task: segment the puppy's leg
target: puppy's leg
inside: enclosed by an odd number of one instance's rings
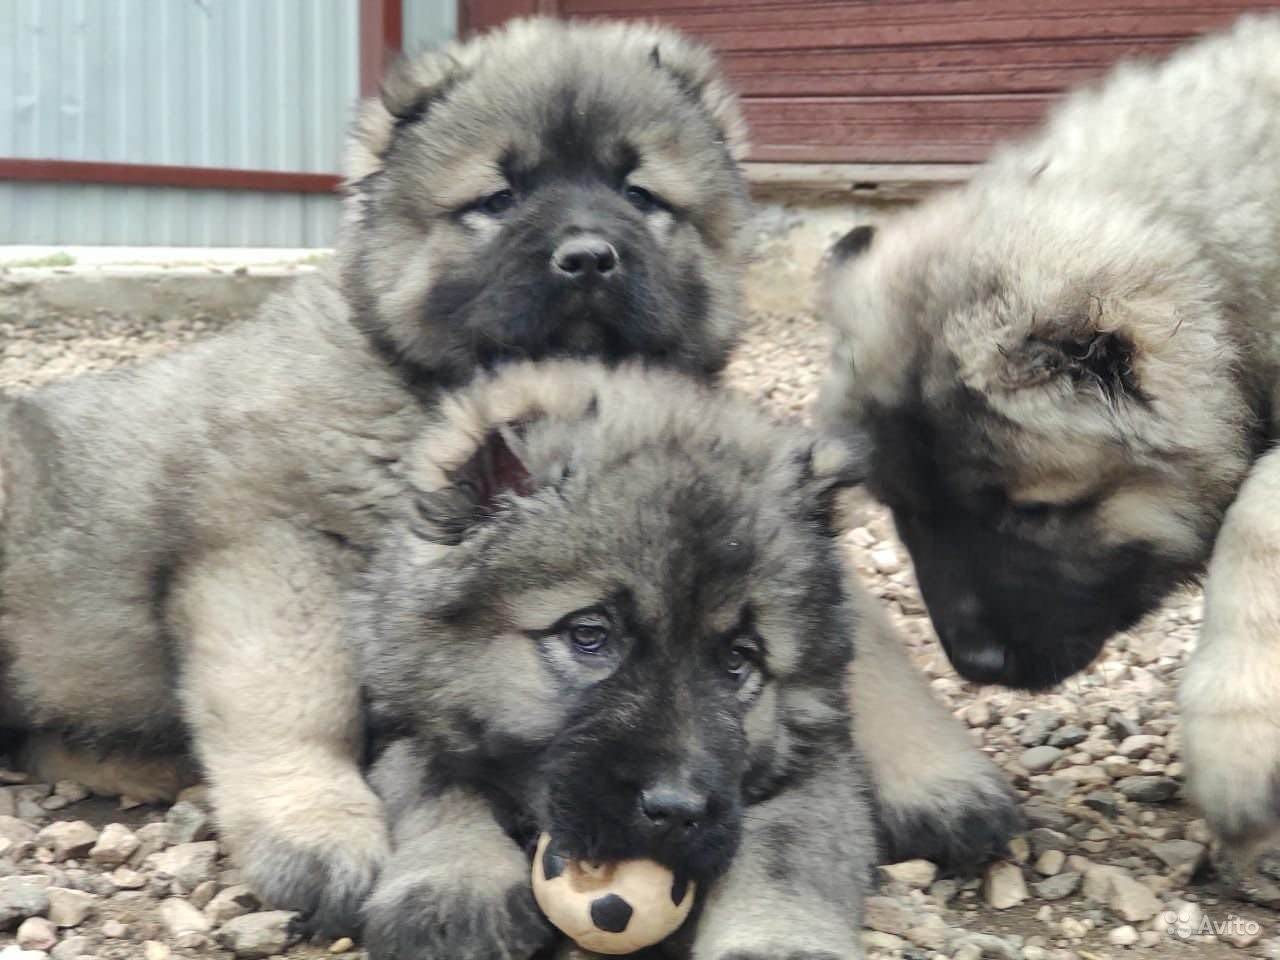
[[[867,592],[857,590],[860,622],[851,684],[855,742],[868,763],[882,830],[882,849],[887,862],[921,857],[950,868],[974,866],[1002,853],[1010,839],[1024,828],[1011,785],[1001,771],[975,747],[964,728],[936,701],[877,603]]]
[[[381,805],[359,770],[362,730],[358,685],[343,637],[342,586],[332,548],[283,524],[257,530],[253,544],[235,546],[206,556],[180,578],[171,597],[175,633],[185,641],[182,695],[197,754],[205,770],[220,831],[250,883],[268,903],[309,913],[317,930],[328,933],[355,933],[359,909],[389,848]]]
[[[860,919],[874,851],[871,818],[852,756],[836,751],[804,782],[795,784],[769,800],[747,807],[742,842],[726,873],[707,890],[693,943],[692,960],[849,960],[860,957]]]
[[[378,761],[370,777],[387,803],[392,822],[393,853],[366,908],[365,945],[371,960],[526,960],[553,941],[554,932],[539,910],[532,896],[529,859],[496,821],[486,800],[461,788],[450,787],[438,792],[427,785],[407,740],[393,744]]]
[[[1241,864],[1263,849],[1280,847],[1280,448],[1259,459],[1227,513],[1208,568],[1204,627],[1180,687],[1188,792]]]

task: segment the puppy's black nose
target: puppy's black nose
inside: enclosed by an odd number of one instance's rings
[[[692,831],[701,826],[707,815],[710,804],[710,796],[689,786],[670,784],[657,784],[641,792],[640,803],[644,815],[655,827],[664,832]]]
[[[600,235],[591,233],[579,233],[562,242],[551,255],[553,272],[564,278],[580,282],[591,282],[601,279],[606,279],[615,272],[619,261],[616,249]]]

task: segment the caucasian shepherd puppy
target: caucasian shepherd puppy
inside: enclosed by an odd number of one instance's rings
[[[579,353],[643,357],[702,377],[721,368],[734,335],[746,194],[734,157],[742,124],[708,51],[657,27],[532,21],[405,63],[388,78],[383,97],[363,104],[349,150],[339,270],[324,270],[269,303],[259,321],[160,361],[0,400],[0,726],[31,734],[42,777],[72,776],[99,788],[148,797],[174,790],[131,760],[184,752],[188,738],[209,781],[220,829],[254,887],[274,904],[315,911],[321,927],[347,929],[388,847],[382,807],[360,773],[360,696],[341,633],[343,593],[406,489],[401,455],[436,402],[437,391],[505,358]],[[84,747],[105,766],[75,764],[65,745]]]
[[[1162,65],[1124,65],[1102,84],[1068,99],[1039,136],[998,156],[965,188],[913,210],[875,234],[859,229],[840,243],[827,297],[838,340],[824,405],[828,427],[860,445],[869,459],[871,488],[890,506],[916,566],[928,607],[951,660],[966,678],[1030,688],[1053,685],[1092,662],[1107,636],[1131,625],[1176,586],[1208,569],[1206,624],[1181,688],[1190,790],[1223,838],[1239,846],[1275,839],[1280,813],[1280,452],[1269,452],[1280,427],[1280,18],[1255,17],[1186,49]]]
[[[743,402],[669,374],[554,363],[509,367],[446,402],[409,461],[417,508],[390,532],[357,594],[354,632],[376,736],[393,738],[371,775],[389,805],[394,851],[368,906],[366,942],[373,960],[525,958],[553,939],[531,896],[529,854],[539,833],[548,831],[562,855],[597,860],[652,857],[698,885],[702,910],[661,954],[713,960],[837,959],[858,955],[856,928],[874,841],[850,734],[848,667],[862,629],[830,517],[834,492],[851,479],[842,462],[798,432],[774,426]]]

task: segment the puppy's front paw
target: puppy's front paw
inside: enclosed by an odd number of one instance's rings
[[[1238,855],[1247,856],[1280,841],[1280,718],[1274,710],[1239,710],[1216,712],[1188,706],[1183,719],[1184,755],[1188,773],[1187,790],[1219,837]]]
[[[242,860],[243,871],[250,885],[267,904],[299,911],[304,932],[331,938],[357,935],[362,923],[362,908],[373,888],[386,853],[385,849],[375,844],[372,849],[359,845],[329,847],[323,850],[302,848],[284,840],[257,843]]]
[[[370,960],[527,960],[552,941],[554,932],[538,909],[528,884],[510,888],[503,893],[488,895],[465,889],[446,889],[405,878],[377,890],[367,906],[364,940]]]
[[[1025,829],[1025,823],[1011,786],[1001,771],[975,750],[972,756],[957,757],[954,765],[930,770],[919,768],[917,779],[903,778],[893,784],[876,784],[878,822],[885,863],[919,858],[932,861],[946,870],[969,870],[1003,854],[1010,840]]]

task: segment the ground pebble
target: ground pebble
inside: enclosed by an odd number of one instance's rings
[[[50,886],[47,891],[49,905],[48,918],[59,927],[75,927],[82,923],[94,910],[97,904],[98,898],[92,894],[76,889]]]
[[[226,923],[218,933],[217,938],[223,947],[232,951],[237,957],[255,960],[268,957],[281,952],[299,939],[300,934],[296,927],[297,913],[285,911],[270,911],[248,914],[233,919]]]
[[[927,889],[936,879],[938,872],[937,866],[929,861],[921,859],[916,859],[879,867],[881,872],[887,880],[899,883],[913,889]]]
[[[101,931],[104,937],[111,939],[124,939],[128,933],[128,929],[125,924],[117,920],[112,919],[104,922],[101,927]]]
[[[53,855],[54,862],[61,862],[70,859],[78,859],[86,855],[97,842],[99,834],[90,824],[84,821],[56,821],[40,831],[34,840],[37,846],[49,849]]]
[[[1054,731],[1048,739],[1048,744],[1056,748],[1065,749],[1076,746],[1088,739],[1088,732],[1081,727],[1069,724],[1061,727]]]
[[[153,856],[150,862],[156,872],[170,877],[183,891],[188,892],[207,880],[215,878],[218,849],[215,840],[178,844]]]
[[[1027,899],[1028,893],[1021,869],[1015,864],[1003,861],[991,864],[986,869],[983,886],[983,896],[988,905],[999,911],[1013,907]]]
[[[0,960],[45,960],[49,956],[45,951],[35,950],[25,950],[16,945],[0,948]]]
[[[89,852],[89,857],[93,862],[106,867],[115,867],[127,862],[139,848],[140,842],[132,830],[122,824],[112,823],[104,827],[95,844]]]
[[[350,952],[354,947],[354,942],[348,937],[342,937],[332,943],[328,949],[329,953],[335,955]]]
[[[1045,743],[1053,732],[1061,723],[1061,718],[1055,713],[1044,711],[1034,711],[1026,718],[1018,735],[1018,740],[1021,745],[1028,748],[1038,746]]]
[[[52,949],[51,954],[52,960],[75,960],[93,953],[93,945],[91,940],[84,936],[73,936],[64,939]]]
[[[1139,932],[1131,924],[1111,929],[1107,936],[1108,943],[1114,946],[1121,947],[1127,947],[1132,946],[1138,943],[1140,939]]]
[[[204,913],[213,926],[220,926],[232,919],[258,910],[260,906],[258,899],[246,884],[238,884],[225,888],[216,894],[204,909]]]
[[[1051,877],[1057,875],[1062,871],[1066,858],[1065,854],[1061,850],[1053,849],[1044,851],[1036,861],[1035,866],[1036,872],[1045,877]]]
[[[1080,888],[1082,878],[1080,874],[1075,872],[1063,872],[1042,881],[1033,884],[1032,887],[1037,897],[1043,900],[1059,900],[1072,895]]]
[[[1179,788],[1177,781],[1167,777],[1152,775],[1126,777],[1118,781],[1115,786],[1118,791],[1129,800],[1146,803],[1162,803],[1173,799]]]
[[[16,933],[15,941],[20,948],[27,950],[35,950],[46,951],[52,948],[57,942],[58,937],[56,926],[48,920],[42,917],[31,917],[22,922]]]
[[[1112,887],[1108,905],[1112,911],[1124,920],[1131,923],[1144,922],[1156,916],[1162,909],[1161,901],[1148,887],[1126,875],[1118,874],[1112,880]]]
[[[182,801],[175,804],[166,814],[166,822],[173,827],[173,838],[176,843],[188,843],[208,840],[213,833],[211,817],[202,808],[193,803]]]
[[[205,933],[210,929],[210,922],[203,913],[185,899],[169,898],[160,903],[160,919],[172,937],[185,932]]]
[[[1050,769],[1064,754],[1063,750],[1054,746],[1042,745],[1027,750],[1020,756],[1020,762],[1030,773],[1039,773]]]
[[[47,915],[49,902],[45,887],[33,877],[0,877],[0,931],[14,928],[23,920],[30,917]]]
[[[143,943],[144,960],[168,960],[171,956],[171,950],[167,945],[161,942],[153,940],[148,940]]]

